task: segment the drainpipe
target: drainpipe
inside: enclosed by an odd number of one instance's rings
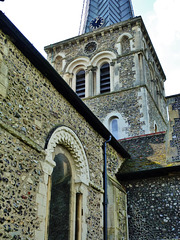
[[[106,149],[106,144],[111,141],[111,135],[108,140],[105,141],[103,145],[104,155],[104,240],[107,240],[108,233],[107,232],[107,206],[108,202],[107,191],[107,164]]]

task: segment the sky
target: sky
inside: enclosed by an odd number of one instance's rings
[[[46,54],[44,51],[44,46],[70,38],[78,35],[83,4],[83,0],[6,0],[3,2],[0,1],[0,8],[5,14],[34,46],[46,59]],[[166,76],[165,91],[166,96],[172,95],[180,93],[180,12],[179,14],[180,6],[180,0],[132,0],[135,16],[142,16],[143,20],[164,71]]]

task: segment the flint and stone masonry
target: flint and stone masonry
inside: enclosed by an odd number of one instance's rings
[[[11,41],[10,37],[0,31],[1,69],[1,76],[7,82],[3,86],[3,91],[0,95],[0,142],[1,146],[0,153],[0,175],[1,192],[0,205],[0,239],[47,239],[48,219],[49,210],[48,205],[49,178],[55,164],[48,154],[52,152],[56,145],[62,149],[61,153],[65,147],[72,159],[72,165],[77,173],[77,180],[82,182],[75,182],[72,192],[78,191],[83,194],[84,199],[82,204],[83,208],[82,225],[82,239],[103,239],[103,156],[102,145],[105,140],[84,118],[55,88],[49,79],[40,72],[23,54]],[[108,169],[112,179],[114,178],[124,159],[112,146],[108,146]],[[54,129],[59,129],[59,133],[52,140],[52,147],[49,151],[45,148],[49,134]],[[123,222],[126,229],[126,220],[123,215],[123,220],[119,218],[114,224],[113,227]],[[123,194],[125,193],[117,189],[117,196]],[[119,209],[122,201],[118,201]],[[83,160],[77,160],[83,156]],[[85,168],[87,172],[83,172]],[[72,229],[70,235],[74,230]],[[122,203],[124,205],[124,199]]]
[[[161,132],[167,130],[167,120],[166,103],[164,95],[164,82],[166,78],[145,27],[141,17],[137,17],[130,20],[126,21],[69,39],[61,42],[55,43],[45,47],[48,60],[64,78],[74,91],[76,90],[76,73],[82,68],[85,72],[85,98],[82,99],[86,104],[108,129],[107,118],[116,114],[120,119],[120,125],[123,126],[120,130],[120,139],[135,136],[152,133],[156,131]],[[110,93],[104,94],[100,94],[100,82],[99,84],[100,67],[105,62],[109,63],[110,67]],[[93,48],[87,49],[93,44]]]
[[[142,20],[138,17],[45,47],[50,65],[7,18],[0,11],[0,147],[0,239],[37,240],[46,240],[57,232],[50,215],[54,210],[53,203],[55,185],[68,183],[68,195],[58,194],[57,212],[60,216],[62,206],[67,206],[67,201],[71,203],[67,212],[63,210],[64,222],[67,218],[68,234],[64,229],[62,235],[69,239],[86,240],[103,240],[104,221],[104,187],[103,182],[104,154],[102,146],[111,134],[112,140],[107,144],[108,216],[108,238],[113,240],[117,239],[132,240],[169,240],[180,239],[180,231],[178,223],[179,193],[179,95],[172,96],[165,98],[164,87],[165,75]],[[110,73],[110,93],[100,94],[100,68],[104,62],[109,63]],[[85,70],[85,97],[81,100],[74,92],[76,88],[76,73],[80,70]],[[115,115],[120,121],[120,133],[118,142],[109,131],[109,119]],[[55,181],[59,173],[62,181]],[[167,116],[167,104],[169,111],[169,122]],[[62,166],[58,174],[57,169]]]

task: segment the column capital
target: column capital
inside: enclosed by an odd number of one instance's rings
[[[114,60],[113,62],[110,62],[110,66],[114,66],[115,64]]]
[[[88,72],[92,71],[93,72],[97,70],[97,66],[87,66],[86,72]]]
[[[74,74],[72,73],[66,72],[64,75],[68,77],[73,77]]]

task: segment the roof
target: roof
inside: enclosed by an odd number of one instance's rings
[[[127,149],[131,156],[131,159],[127,159],[123,164],[120,170],[119,171],[120,174],[130,173],[149,170],[165,167],[168,165],[166,159],[166,147],[165,140],[166,132],[164,131],[160,132],[142,135],[119,140],[119,141],[124,148]]]
[[[134,15],[131,0],[110,0],[106,1],[102,0],[85,0],[83,6],[83,11],[80,29],[81,27],[81,33],[83,33],[91,31],[90,26],[89,28],[90,23],[94,18],[98,17],[102,17],[104,21],[103,27],[105,26],[109,26],[116,23],[127,20],[135,16]]]
[[[180,97],[180,93],[178,94],[168,96],[164,97],[167,99],[171,98],[175,98]]]
[[[121,181],[126,181],[138,179],[143,179],[159,177],[168,176],[179,176],[180,170],[180,166],[172,166],[170,167],[166,167],[154,169],[150,169],[142,171],[135,172],[123,173],[117,173],[116,175],[118,180]]]
[[[0,13],[0,27],[4,33],[8,35],[13,43],[30,61],[34,65],[52,84],[56,89],[84,118],[93,128],[96,132],[100,134],[106,141],[111,134],[107,129],[97,118],[92,112],[85,104],[69,86],[57,72],[49,63],[35,48],[16,27],[4,14],[1,10]],[[120,145],[116,139],[112,135],[112,139],[110,144],[122,157],[126,158],[130,157],[129,153]]]

